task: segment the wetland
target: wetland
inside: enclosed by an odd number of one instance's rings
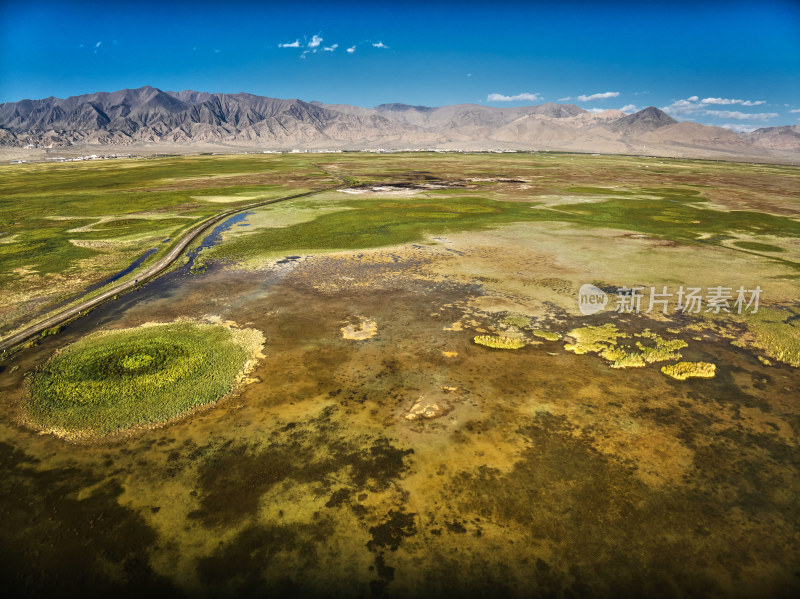
[[[0,166],[0,335],[4,336],[82,296],[134,277],[200,221],[232,208],[309,191],[320,193],[244,211],[194,242],[168,272],[4,356],[0,362],[1,570],[8,587],[26,595],[168,592],[180,596],[274,595],[368,597],[505,596],[793,597],[800,589],[800,301],[800,168],[785,166],[552,153],[363,155],[345,153],[174,157],[91,163]],[[727,310],[669,311],[614,311],[617,290],[637,286],[647,289],[731,288]],[[587,316],[579,311],[579,288],[592,283],[610,297],[607,309]],[[758,310],[735,310],[736,288],[761,289]]]

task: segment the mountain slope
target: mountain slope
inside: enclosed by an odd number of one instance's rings
[[[765,128],[741,136],[720,128],[678,121],[653,106],[629,115],[613,109],[596,114],[573,105],[548,103],[535,106],[500,108],[471,104],[431,107],[392,103],[370,108],[264,97],[246,93],[222,94],[186,90],[172,93],[147,86],[135,89],[93,93],[63,99],[49,98],[0,104],[0,147],[50,148],[96,146],[137,146],[169,144],[188,149],[203,144],[277,149],[300,148],[359,149],[367,147],[452,147],[475,150],[486,146],[516,149],[552,149],[570,151],[648,153],[671,156],[767,158],[800,151],[800,133],[797,126]]]

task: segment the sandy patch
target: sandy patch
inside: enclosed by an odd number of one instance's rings
[[[343,338],[351,340],[365,340],[376,336],[378,332],[377,323],[373,321],[362,318],[358,326],[351,324],[340,328]]]

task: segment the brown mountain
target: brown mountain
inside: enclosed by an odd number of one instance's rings
[[[759,129],[745,135],[743,137],[753,145],[763,148],[786,150],[800,152],[800,125],[791,126],[771,127]]]
[[[677,123],[677,121],[659,109],[654,107],[648,107],[638,112],[621,118],[613,122],[609,126],[610,129],[625,136],[633,136],[650,132],[659,128]]]
[[[266,149],[318,148],[337,149],[394,148],[527,149],[649,154],[669,156],[777,160],[797,160],[800,149],[800,134],[797,127],[773,127],[740,136],[724,129],[677,121],[653,106],[630,115],[612,110],[596,114],[573,105],[548,103],[536,106],[498,108],[472,104],[431,107],[393,103],[369,108],[263,97],[245,93],[225,94],[192,91],[168,92],[147,86],[108,93],[102,92],[61,99],[55,97],[0,104],[0,147],[24,149],[72,147],[75,151],[106,146],[126,146],[138,149],[169,146],[170,151],[194,151],[217,148]]]

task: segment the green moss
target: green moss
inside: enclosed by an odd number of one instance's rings
[[[797,316],[800,312],[787,310],[760,307],[756,313],[747,313],[743,320],[752,336],[752,340],[745,343],[763,351],[769,357],[796,367],[800,367],[800,327],[797,323]]]
[[[501,322],[505,324],[519,328],[525,328],[531,325],[531,319],[525,315],[511,313],[504,317]]]
[[[217,325],[180,322],[166,325],[149,325],[131,329],[92,334],[69,346],[49,360],[29,381],[26,409],[30,420],[41,429],[102,435],[134,426],[147,426],[172,419],[195,407],[215,401],[230,391],[242,369],[261,343],[260,333]]]
[[[548,331],[541,329],[535,329],[530,332],[535,336],[549,341],[556,341],[561,339],[561,335],[556,332]]]
[[[520,339],[498,336],[482,335],[474,337],[474,342],[477,344],[498,349],[520,349],[526,345],[524,341]]]
[[[661,372],[668,376],[677,380],[685,380],[688,378],[714,378],[716,368],[715,364],[704,362],[677,362],[679,363],[663,366],[661,368]]]

